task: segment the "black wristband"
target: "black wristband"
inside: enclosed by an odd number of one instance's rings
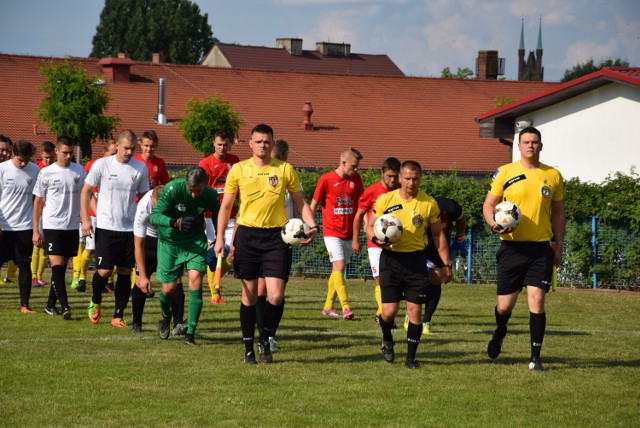
[[[310,230],[313,230],[314,229],[319,232],[320,230],[319,226],[315,225],[315,226],[310,227]]]
[[[452,268],[452,264],[450,263],[446,264],[443,264],[443,268],[450,268],[450,269]]]

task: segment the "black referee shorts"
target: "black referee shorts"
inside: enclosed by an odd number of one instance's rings
[[[395,252],[383,249],[380,259],[380,282],[382,303],[395,303],[405,300],[408,302],[419,304],[423,303],[425,297],[421,295],[425,288],[429,286],[428,273],[426,267],[426,251],[424,250],[413,252]]]
[[[554,257],[554,252],[548,242],[516,242],[503,240],[499,249],[496,254],[497,266],[497,295],[506,295],[521,291],[524,286],[531,286],[543,289],[548,292],[550,288]]]
[[[235,251],[234,256],[234,276],[240,279],[257,280],[260,276],[278,278],[287,281],[291,267],[292,250],[284,242],[281,237],[281,228],[269,228],[265,229],[242,226],[238,226],[234,240]]]

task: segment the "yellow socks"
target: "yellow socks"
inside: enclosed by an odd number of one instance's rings
[[[374,293],[378,308],[376,312],[376,315],[381,315],[382,313],[382,308],[381,293],[381,289],[380,285],[376,285]]]
[[[348,295],[346,289],[346,281],[344,277],[344,272],[332,272],[331,276],[334,277],[334,286],[343,311],[349,308],[348,299]]]

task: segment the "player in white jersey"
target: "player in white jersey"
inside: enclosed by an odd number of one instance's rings
[[[92,286],[93,292],[88,311],[89,318],[92,323],[99,323],[103,291],[114,266],[117,266],[118,275],[115,286],[115,310],[111,323],[114,327],[125,328],[126,324],[123,319],[123,314],[128,302],[131,290],[131,270],[135,264],[133,230],[137,197],[142,197],[149,189],[148,169],[143,162],[132,159],[137,139],[133,131],[124,131],[118,135],[116,155],[99,159],[95,162],[86,178],[81,194],[81,215],[83,236],[89,236],[94,232],[89,213],[91,194],[94,187],[99,187],[100,193],[97,203],[95,238],[96,246],[96,272],[93,277]]]
[[[66,320],[71,319],[71,311],[68,302],[65,280],[65,274],[69,258],[77,256],[77,226],[80,221],[80,191],[83,187],[86,174],[85,170],[79,164],[71,162],[74,152],[75,142],[68,137],[62,136],[57,139],[55,146],[56,163],[42,169],[39,175],[33,193],[34,197],[33,221],[34,225],[42,223],[44,236],[42,236],[38,228],[34,226],[32,242],[36,246],[45,248],[50,260],[52,273],[51,280],[51,286],[45,312],[50,315],[61,315]],[[55,305],[56,300],[60,300],[61,312],[58,311]]]
[[[6,261],[13,260],[19,268],[20,312],[25,313],[36,313],[28,306],[31,292],[31,272],[30,259],[33,249],[32,237],[33,221],[32,215],[33,207],[33,199],[32,194],[40,168],[29,161],[35,153],[35,146],[30,141],[17,141],[13,146],[13,158],[0,164],[0,266]]]

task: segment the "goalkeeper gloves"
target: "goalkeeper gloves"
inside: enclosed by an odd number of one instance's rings
[[[195,224],[197,220],[195,217],[181,217],[177,219],[171,219],[170,224],[171,227],[181,232],[188,232],[192,229]]]

